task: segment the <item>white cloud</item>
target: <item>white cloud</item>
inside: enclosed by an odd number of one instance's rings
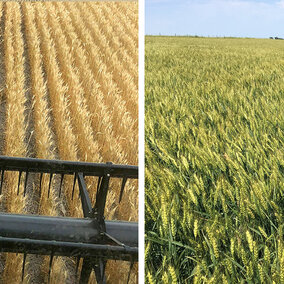
[[[280,8],[284,8],[284,0],[280,1],[278,1],[277,4]]]

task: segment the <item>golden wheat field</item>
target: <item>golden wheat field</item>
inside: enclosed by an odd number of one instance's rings
[[[108,162],[137,165],[138,161],[138,19],[138,3],[132,2],[0,2],[0,155],[97,162]],[[17,178],[6,172],[5,181],[0,206],[1,211],[17,213],[78,217],[82,215],[77,198],[72,201],[68,189],[73,181],[66,179],[63,186],[66,190],[60,198],[54,194],[48,199],[47,194],[39,194],[36,177],[30,177],[26,196],[16,194]],[[122,202],[118,205],[119,188],[112,182],[106,208],[106,219],[112,219],[138,221],[138,197],[137,182],[128,183]],[[0,283],[20,283],[23,255],[9,254],[0,254]],[[46,283],[49,257],[27,255],[24,283]],[[50,283],[75,283],[75,260],[65,257],[54,258],[50,279]],[[107,266],[107,278],[109,282],[125,281],[128,270],[128,264],[110,261]],[[137,266],[131,276],[131,282],[137,282]],[[94,200],[95,192],[90,181],[88,185],[90,194]],[[48,185],[47,176],[43,183],[43,193]],[[58,183],[55,177],[53,187]],[[91,280],[95,283],[93,274]]]

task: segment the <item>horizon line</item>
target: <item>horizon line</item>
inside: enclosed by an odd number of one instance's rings
[[[284,38],[278,37],[279,36],[262,37],[258,37],[240,36],[210,36],[192,35],[181,35],[175,34],[175,35],[157,34],[145,34],[145,36],[153,36],[170,37],[183,37],[200,38],[228,38],[251,39],[278,39],[283,40]]]

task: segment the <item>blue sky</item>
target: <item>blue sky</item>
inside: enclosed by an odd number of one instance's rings
[[[284,37],[284,0],[278,1],[273,0],[269,1],[265,0],[175,0],[145,0],[146,24],[146,34],[157,35],[188,35],[211,36],[257,37],[258,38],[265,38],[272,36]]]

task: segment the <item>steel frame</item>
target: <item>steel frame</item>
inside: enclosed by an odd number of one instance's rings
[[[84,218],[54,217],[0,213],[0,252],[10,252],[23,253],[22,280],[24,276],[25,259],[27,254],[35,254],[50,255],[50,262],[49,277],[54,256],[68,256],[77,257],[76,275],[80,259],[83,258],[83,263],[79,283],[88,283],[90,274],[93,268],[98,283],[106,283],[105,276],[105,267],[108,259],[131,261],[127,283],[134,262],[138,261],[138,224],[133,222],[117,221],[105,221],[104,214],[110,179],[115,178],[122,179],[120,191],[119,202],[121,201],[127,179],[138,179],[138,166],[118,165],[110,163],[103,164],[54,160],[49,160],[0,156],[0,196],[4,185],[6,171],[15,171],[19,173],[17,191],[19,195],[22,173],[25,172],[25,178],[23,194],[25,195],[28,181],[29,173],[40,173],[40,194],[41,192],[43,174],[49,174],[48,197],[50,192],[52,181],[54,175],[61,175],[59,195],[61,195],[63,180],[66,175],[74,175],[72,194],[73,199],[76,181],[78,184]],[[95,204],[92,205],[85,181],[86,176],[98,176],[98,183]]]

